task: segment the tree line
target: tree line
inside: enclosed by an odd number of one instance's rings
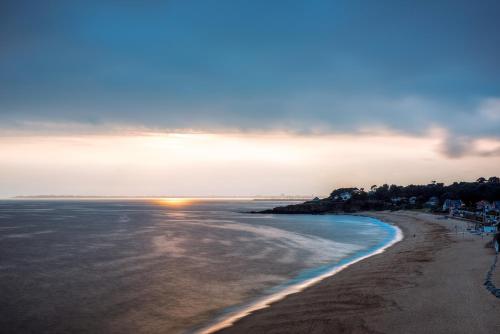
[[[470,206],[481,200],[494,201],[500,201],[500,178],[495,176],[487,178],[481,177],[473,182],[457,182],[447,185],[432,180],[429,184],[423,185],[413,185],[401,186],[393,184],[392,185],[384,184],[380,186],[375,185],[371,186],[369,190],[362,188],[342,188],[334,190],[329,197],[333,198],[344,192],[348,192],[352,194],[352,198],[356,200],[375,200],[389,202],[395,198],[407,198],[416,197],[417,201],[421,203],[426,201],[431,197],[437,197],[442,202],[447,199],[462,200],[466,205]]]

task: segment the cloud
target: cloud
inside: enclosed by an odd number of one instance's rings
[[[437,127],[448,133],[441,151],[453,158],[474,153],[469,144],[480,138],[500,138],[500,118],[500,52],[498,3],[458,3],[449,0],[432,7],[417,3],[405,7],[388,0],[385,4],[366,2],[362,11],[354,1],[315,1],[308,3],[291,1],[287,6],[277,3],[248,2],[220,1],[215,4],[200,2],[173,1],[163,5],[152,3],[90,1],[74,4],[60,1],[51,6],[21,4],[17,1],[4,1],[0,16],[0,42],[6,51],[0,54],[0,132],[24,131],[41,132],[96,132],[140,129],[164,131],[226,132],[231,131],[283,131],[299,133],[359,133],[389,131],[411,136],[424,136]],[[495,154],[487,150],[481,154]]]
[[[500,147],[498,147],[493,149],[480,151],[478,153],[479,156],[486,157],[496,157],[500,156]]]
[[[471,139],[466,137],[448,136],[444,141],[442,145],[442,152],[447,156],[451,158],[458,158],[465,155],[470,154],[473,150],[473,143]]]
[[[450,158],[459,158],[467,156],[486,157],[500,157],[500,140],[497,138],[490,138],[486,140],[480,138],[476,138],[464,136],[459,136],[451,134],[446,134],[443,138],[440,150],[441,153]]]
[[[172,106],[167,104],[164,108],[147,106],[124,106],[118,110],[111,109],[102,113],[93,122],[72,117],[50,117],[31,120],[30,116],[23,120],[4,122],[0,125],[3,133],[24,132],[49,134],[54,133],[82,134],[89,133],[135,133],[155,131],[160,132],[213,132],[217,133],[238,132],[287,132],[305,135],[340,133],[359,134],[390,133],[408,136],[428,136],[436,129],[442,132],[442,144],[439,151],[451,159],[469,155],[482,156],[498,155],[498,151],[494,146],[477,148],[476,141],[482,138],[500,139],[500,98],[492,97],[484,98],[468,104],[459,106],[423,96],[410,95],[395,97],[371,94],[315,93],[296,94],[286,97],[275,97],[271,99],[223,99],[213,104],[201,101],[185,105]],[[72,115],[83,114],[87,116],[95,111],[85,112],[81,110]]]
[[[495,124],[499,124],[500,122],[500,98],[487,98],[481,102],[479,109],[479,114],[484,120],[484,122],[494,122]]]

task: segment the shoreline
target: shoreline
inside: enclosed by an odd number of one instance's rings
[[[212,334],[232,326],[238,321],[248,316],[257,311],[271,307],[273,303],[280,301],[293,294],[297,294],[310,287],[339,273],[352,265],[376,255],[381,254],[394,245],[404,239],[403,231],[396,225],[384,221],[367,215],[357,215],[368,217],[376,220],[378,224],[383,224],[385,227],[393,229],[393,233],[392,238],[379,247],[373,250],[368,249],[366,254],[363,252],[352,257],[347,258],[341,261],[326,272],[319,275],[289,286],[278,292],[261,298],[246,305],[242,306],[239,310],[216,318],[212,323],[201,328],[188,331],[189,333],[200,334]]]
[[[465,232],[466,223],[458,220],[446,219],[423,213],[405,211],[401,212],[370,212],[361,214],[398,226],[405,235],[404,240],[387,249],[383,256],[376,255],[353,264],[335,275],[324,279],[298,293],[292,294],[235,322],[232,326],[219,330],[218,334],[245,333],[411,333],[500,333],[500,300],[491,294],[483,285],[485,276],[490,268],[494,251],[483,246],[488,240]]]

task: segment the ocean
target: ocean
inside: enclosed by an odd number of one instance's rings
[[[337,268],[377,251],[395,239],[398,230],[373,218],[344,215],[274,215],[250,214],[249,211],[265,209],[288,203],[256,200],[147,199],[73,200],[2,200],[0,204],[0,333],[176,333],[201,331],[235,316],[262,301],[284,293],[324,275],[329,275]]]

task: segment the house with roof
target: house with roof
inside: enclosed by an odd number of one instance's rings
[[[493,204],[485,200],[482,200],[476,203],[476,210],[481,211],[488,211],[493,209]]]
[[[463,206],[463,202],[460,200],[458,200],[446,199],[444,202],[442,207],[443,211],[454,210],[459,209]]]
[[[346,201],[350,199],[351,199],[354,194],[358,194],[360,192],[359,189],[355,188],[339,188],[334,191],[330,194],[330,198],[336,201]]]
[[[401,203],[403,199],[400,197],[393,197],[390,199],[392,203],[397,204]]]
[[[484,233],[496,233],[497,231],[497,226],[493,225],[484,225],[482,228]]]
[[[425,204],[426,207],[434,208],[438,206],[439,205],[439,201],[438,197],[433,196],[429,198],[429,199]]]
[[[343,201],[347,201],[347,200],[351,199],[352,195],[350,192],[341,192],[343,193],[339,194],[339,198]]]

